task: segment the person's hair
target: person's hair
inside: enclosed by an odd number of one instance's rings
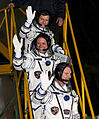
[[[58,64],[55,69],[55,78],[59,80],[63,79],[61,78],[62,76],[62,74],[64,70],[66,67],[70,67],[71,68],[70,64],[69,64],[65,62],[62,62]]]

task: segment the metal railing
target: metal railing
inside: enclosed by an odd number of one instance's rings
[[[85,108],[85,91],[86,93],[87,98],[91,113],[93,119],[95,119],[95,117],[91,101],[88,90],[84,74],[80,58],[76,42],[74,34],[72,25],[70,16],[67,2],[66,4],[66,17],[64,21],[63,32],[64,40],[63,47],[65,51],[66,54],[70,57],[71,57],[68,44],[67,41],[67,20],[69,23],[69,25],[71,33],[74,46],[74,47],[76,54],[77,59],[80,71],[81,77],[81,84],[82,88],[81,86],[82,90],[82,97],[81,99],[80,91],[79,90],[77,81],[74,68],[72,63],[73,75],[75,84],[77,92],[79,96],[80,100],[80,105],[82,113],[83,119],[86,119]]]

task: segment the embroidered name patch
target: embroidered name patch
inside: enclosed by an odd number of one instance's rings
[[[55,106],[53,107],[51,107],[51,111],[53,115],[55,115],[59,112],[59,108]]]

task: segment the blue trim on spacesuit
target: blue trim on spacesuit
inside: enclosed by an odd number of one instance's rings
[[[48,32],[43,30],[42,30],[35,25],[33,24],[36,28],[37,29],[43,32],[43,33]]]
[[[31,28],[31,25],[28,27],[24,25],[22,26],[27,29]],[[27,23],[28,23],[28,22],[27,21]]]
[[[39,87],[38,92],[38,94],[42,97],[46,95],[47,94],[46,90],[44,94],[41,94],[39,90],[41,89]]]
[[[67,93],[67,92],[59,89],[54,85],[52,85],[53,87],[63,93]]]
[[[14,58],[15,59],[19,60],[22,59],[22,55],[20,58],[17,58],[15,55]]]

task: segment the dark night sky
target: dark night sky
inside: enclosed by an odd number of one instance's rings
[[[90,0],[86,0],[85,2],[82,0],[77,0],[75,1],[69,1],[69,9],[71,17],[73,27],[77,43],[79,44],[78,47],[79,47],[81,51],[81,55],[86,55],[86,56],[85,60],[89,60],[90,63],[94,62],[93,61],[91,62],[92,55],[95,59],[97,57],[95,56],[99,53],[98,50],[99,52],[98,44],[99,30],[98,32],[99,24],[99,10],[98,6],[97,1]]]
[[[74,0],[70,1],[68,0],[68,5],[71,18],[73,28],[77,45],[79,52],[80,56],[84,71],[87,84],[89,92],[92,102],[95,114],[95,115],[99,115],[98,106],[99,108],[99,95],[98,97],[99,91],[99,48],[98,44],[99,32],[99,12],[98,1],[94,0]],[[88,115],[90,115],[89,108],[87,108],[86,111]],[[86,103],[87,107],[88,107],[87,101]]]

